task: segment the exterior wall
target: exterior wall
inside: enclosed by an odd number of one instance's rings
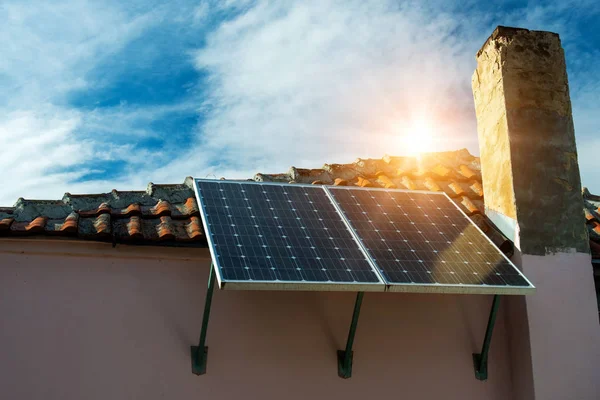
[[[545,256],[522,255],[523,272],[537,284],[537,294],[527,298],[528,314],[528,324],[531,337],[531,354],[534,388],[537,399],[600,399],[600,381],[599,377],[600,357],[600,328],[596,303],[593,298],[594,290],[593,274],[590,255],[578,253],[559,253]]]
[[[92,243],[32,240],[0,240],[0,344],[0,398],[11,399],[187,399],[280,398],[291,399],[332,398],[359,399],[395,396],[410,399],[510,399],[512,387],[504,304],[502,303],[491,346],[488,382],[476,381],[470,355],[481,348],[492,296],[442,295],[414,295],[394,293],[366,293],[354,347],[353,377],[347,381],[337,377],[336,350],[344,347],[355,298],[353,293],[215,291],[207,341],[209,348],[207,375],[192,375],[189,346],[198,342],[209,263],[206,250],[116,246]]]

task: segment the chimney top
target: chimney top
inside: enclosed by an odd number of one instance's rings
[[[490,42],[498,38],[499,37],[503,37],[509,39],[520,33],[535,32],[540,32],[549,33],[556,36],[560,42],[559,34],[552,32],[539,31],[529,30],[524,28],[510,27],[499,25],[496,28],[484,43],[476,54],[476,59],[480,56],[483,50],[488,44]]]

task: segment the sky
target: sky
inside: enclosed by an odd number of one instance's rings
[[[52,1],[4,0],[0,5],[0,170],[1,181],[0,206],[10,206],[19,198],[60,199],[64,193],[98,193],[113,190],[143,190],[148,183],[181,183],[186,176],[218,178],[248,178],[257,173],[285,172],[292,166],[318,169],[325,163],[351,163],[354,159],[408,154],[403,137],[425,120],[434,136],[429,145],[431,152],[467,148],[474,156],[479,154],[471,84],[476,52],[498,24],[560,33],[566,55],[582,183],[600,195],[600,170],[594,156],[600,154],[600,30],[600,4],[595,0],[549,2],[495,1],[490,2],[458,1],[282,1],[214,0],[158,2],[148,1]]]

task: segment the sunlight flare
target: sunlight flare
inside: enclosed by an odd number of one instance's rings
[[[422,153],[432,151],[434,131],[430,121],[424,118],[419,118],[408,124],[401,130],[399,139],[400,139],[401,152],[407,155],[414,156],[418,155]]]

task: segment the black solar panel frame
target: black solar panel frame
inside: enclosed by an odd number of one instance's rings
[[[481,235],[484,239],[488,241],[497,251],[518,273],[530,286],[489,285],[479,284],[451,284],[429,283],[400,283],[390,282],[383,277],[387,285],[386,292],[421,293],[460,294],[487,294],[510,295],[525,295],[535,293],[536,288],[521,271],[464,212],[445,192],[381,188],[365,187],[339,186],[322,186],[328,192],[342,217],[348,221],[348,224],[353,231],[355,236],[366,253],[372,260],[379,273],[381,273],[379,267],[350,220],[346,216],[343,211],[342,206],[334,199],[333,190],[364,191],[401,192],[410,194],[417,193],[439,196],[444,196],[464,217]]]
[[[356,233],[345,217],[340,211],[338,205],[324,186],[319,186],[308,184],[289,184],[273,182],[261,182],[226,180],[205,179],[196,178],[193,185],[204,230],[216,275],[218,285],[220,289],[229,290],[267,290],[274,291],[278,290],[287,291],[346,291],[357,292],[361,291],[376,292],[385,292],[387,285],[371,257],[357,237]],[[223,279],[219,260],[208,223],[206,208],[199,194],[198,185],[200,181],[224,184],[246,184],[287,187],[308,187],[312,190],[322,190],[335,209],[356,243],[358,248],[365,257],[379,281],[378,283],[344,282],[330,282],[284,281],[234,280]]]

